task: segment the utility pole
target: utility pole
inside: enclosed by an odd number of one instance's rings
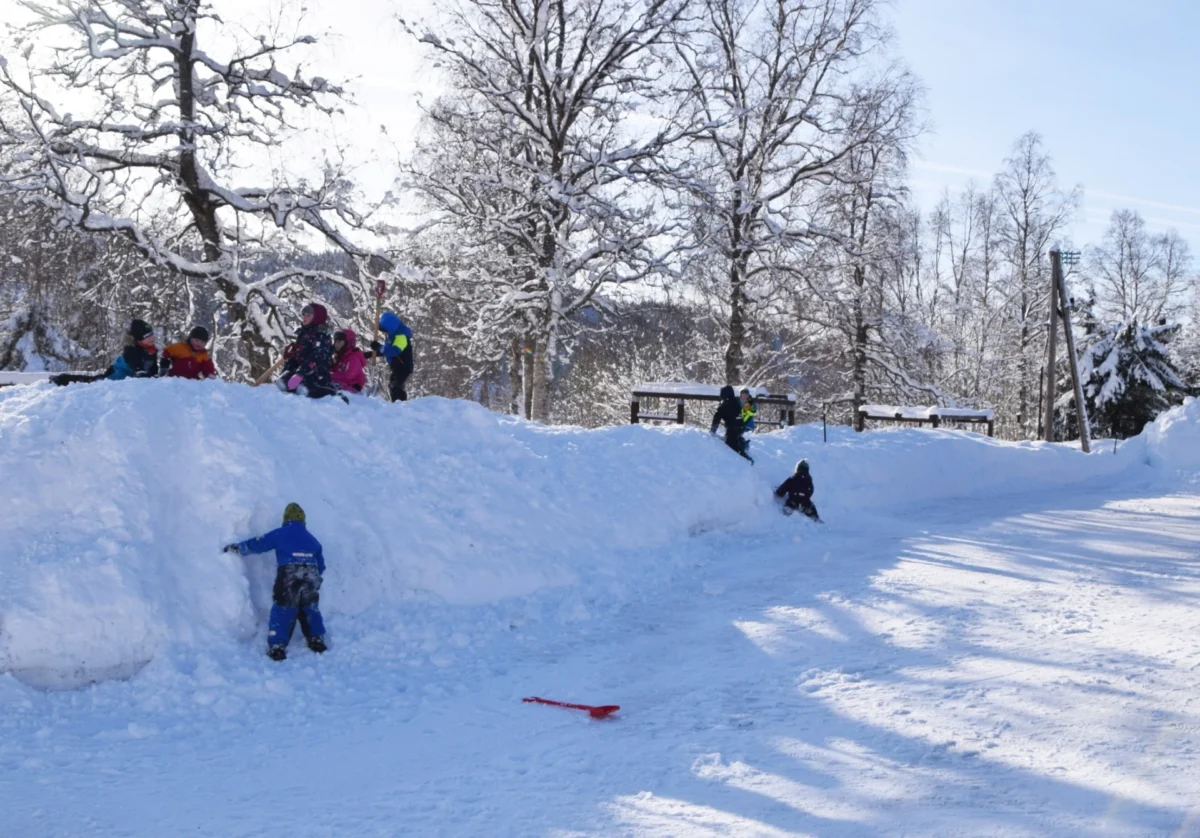
[[[1052,271],[1052,278],[1049,301],[1048,346],[1048,356],[1045,379],[1044,430],[1044,441],[1054,442],[1054,407],[1056,391],[1055,383],[1058,305],[1058,278],[1061,272],[1060,251],[1055,246],[1050,252]]]
[[[1085,402],[1083,398],[1082,385],[1079,374],[1078,361],[1070,316],[1070,307],[1061,264],[1075,265],[1081,257],[1079,251],[1067,251],[1058,254],[1057,275],[1058,294],[1062,303],[1062,315],[1073,383],[1082,451],[1090,454],[1090,423]]]
[[[1090,454],[1090,430],[1086,407],[1084,402],[1073,333],[1071,325],[1067,293],[1062,268],[1062,264],[1076,264],[1081,256],[1078,251],[1062,251],[1056,246],[1050,252],[1052,283],[1050,298],[1050,309],[1047,372],[1046,370],[1045,440],[1052,443],[1055,394],[1055,373],[1057,330],[1057,317],[1062,318],[1074,390],[1082,451]]]

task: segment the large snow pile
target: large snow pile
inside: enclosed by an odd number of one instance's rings
[[[396,622],[415,596],[456,608],[508,601],[558,588],[580,590],[579,604],[596,596],[642,596],[679,572],[664,555],[686,556],[686,550],[650,552],[719,529],[809,526],[777,514],[770,492],[802,455],[812,462],[819,508],[832,527],[862,527],[868,515],[901,514],[910,507],[1022,491],[1030,481],[1067,484],[1144,464],[1144,456],[1083,455],[1066,447],[1001,443],[976,434],[907,430],[862,434],[835,428],[827,445],[816,426],[754,437],[754,468],[697,429],[626,426],[591,431],[541,427],[489,412],[472,403],[430,398],[399,405],[367,400],[317,402],[221,382],[127,381],[56,388],[46,383],[0,390],[0,509],[0,668],[36,685],[69,685],[130,675],[170,647],[261,641],[273,565],[271,556],[244,559],[220,553],[220,545],[277,527],[285,503],[300,502],[329,559],[321,606],[335,638],[356,622]],[[1177,431],[1156,425],[1160,450]],[[1199,415],[1178,420],[1194,436]]]
[[[542,428],[496,415],[473,403],[430,398],[398,406],[364,400],[315,402],[237,385],[169,380],[112,382],[56,388],[49,384],[0,390],[0,545],[0,667],[38,683],[71,682],[135,672],[167,644],[256,637],[263,602],[253,603],[250,589],[264,590],[273,559],[247,560],[220,553],[220,545],[277,527],[285,503],[299,501],[326,550],[329,566],[321,604],[334,620],[421,593],[454,604],[475,604],[576,583],[580,574],[617,574],[630,553],[744,520],[763,502],[751,471],[704,434],[623,427],[587,433]]]
[[[1150,465],[1194,479],[1200,472],[1200,400],[1188,397],[1184,403],[1163,413],[1152,423],[1146,427],[1139,438],[1125,444],[1133,452],[1139,452],[1144,445],[1145,459]]]

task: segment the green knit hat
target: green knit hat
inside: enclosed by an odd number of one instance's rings
[[[304,510],[298,504],[293,502],[288,504],[283,515],[283,522],[287,523],[291,521],[297,521],[301,523],[306,523],[306,518]]]

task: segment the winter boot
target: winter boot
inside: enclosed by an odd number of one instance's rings
[[[268,656],[275,661],[281,661],[285,660],[287,656],[286,651],[286,647],[281,645],[270,645],[267,652]]]
[[[323,653],[328,649],[322,636],[318,636],[308,638],[307,643],[311,651],[318,654]]]

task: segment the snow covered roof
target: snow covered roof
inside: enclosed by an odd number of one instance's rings
[[[866,404],[859,407],[859,412],[865,414],[867,418],[929,421],[935,416],[941,419],[972,419],[982,421],[994,421],[994,411],[990,409],[973,409],[932,406],[924,407]]]
[[[645,394],[689,396],[703,398],[719,398],[722,385],[715,385],[691,382],[653,382],[637,385],[632,391],[634,395]],[[754,398],[766,398],[770,397],[784,399],[795,402],[796,398],[794,394],[773,394],[765,387],[746,387]],[[740,391],[743,387],[735,384],[734,391]]]

